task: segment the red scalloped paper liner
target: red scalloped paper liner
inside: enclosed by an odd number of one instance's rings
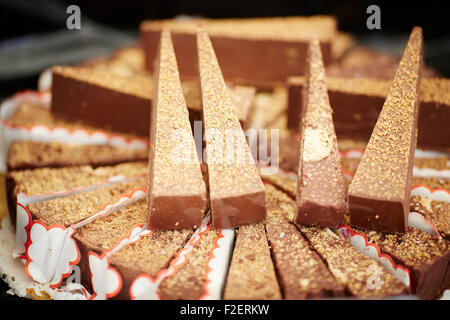
[[[107,269],[110,271],[115,273],[117,278],[119,279],[119,283],[116,289],[112,292],[106,294],[106,299],[112,298],[116,296],[122,290],[123,282],[122,277],[116,268],[112,267],[110,263],[109,257],[119,250],[127,245],[140,241],[144,237],[151,236],[154,232],[151,230],[144,230],[144,224],[139,224],[131,227],[127,234],[122,237],[117,243],[116,245],[103,252],[100,256],[92,251],[88,251],[88,258],[93,255],[97,257],[100,260],[107,259]],[[134,235],[135,239],[132,239],[133,231],[138,228],[142,230],[138,234]],[[89,300],[94,300],[97,296],[94,287],[94,292],[89,298]],[[91,269],[91,283],[93,283],[93,274]]]
[[[159,288],[161,283],[166,279],[172,276],[185,265],[188,261],[188,256],[191,252],[196,244],[198,244],[202,239],[204,234],[210,230],[210,215],[204,218],[203,223],[191,237],[188,241],[186,245],[178,251],[175,257],[170,261],[169,266],[165,269],[160,270],[154,278],[147,274],[142,274],[135,278],[130,286],[129,291],[129,295],[132,300],[138,299],[133,292],[133,288],[141,279],[145,279],[151,283],[155,286],[153,294],[156,299],[160,300]]]
[[[72,266],[76,265],[80,262],[81,256],[80,251],[77,245],[75,243],[75,247],[77,251],[77,258],[69,262],[69,269],[67,273],[62,274],[60,279],[58,283],[54,284],[50,284],[49,287],[52,289],[58,288],[61,284],[63,280],[71,275],[72,271]],[[32,244],[31,236],[29,234],[27,243],[25,246],[25,256],[26,260],[24,268],[26,275],[32,280],[36,281],[31,274],[29,270],[29,265],[34,261],[30,257],[28,253],[29,248]],[[67,230],[64,226],[56,224],[55,225],[47,226],[41,221],[35,220],[31,223],[30,231],[34,224],[39,224],[48,231],[52,229],[56,229]],[[70,236],[72,239],[73,232]]]
[[[31,236],[31,231],[34,224],[40,224],[48,231],[54,228],[58,228],[64,230],[73,230],[68,238],[74,242],[78,257],[75,263],[70,262],[70,266],[78,264],[80,260],[80,251],[77,244],[72,237],[76,229],[81,227],[97,219],[105,216],[131,203],[130,201],[134,202],[133,199],[137,201],[142,194],[146,194],[147,190],[143,188],[135,188],[130,192],[120,196],[114,201],[103,205],[101,210],[93,215],[67,228],[63,226],[56,224],[49,226],[38,220],[33,220],[31,214],[27,208],[21,204],[18,203],[25,211],[28,215],[29,221],[25,228],[27,239],[25,246],[25,254],[19,257],[21,260],[25,258],[25,272],[31,279],[35,280],[28,269],[29,264],[33,261],[29,255],[29,249],[32,243]],[[71,269],[70,272],[61,275],[61,279],[57,285],[52,285],[49,287],[54,288],[59,287],[63,279],[71,275]],[[75,188],[80,190],[80,188]]]
[[[59,127],[51,128],[45,125],[38,124],[31,126],[15,125],[11,123],[6,119],[0,117],[0,123],[6,127],[12,129],[18,129],[26,131],[30,133],[37,128],[41,128],[45,130],[50,133],[52,132],[59,131],[65,132],[69,135],[72,135],[76,133],[82,133],[89,138],[100,135],[105,136],[107,141],[111,141],[119,139],[123,141],[127,145],[132,145],[137,142],[142,144],[147,147],[149,146],[149,140],[144,138],[135,137],[131,138],[118,134],[113,134],[109,133],[104,130],[100,129],[94,131],[90,131],[80,128],[75,129],[71,129],[63,127]],[[36,98],[44,104],[48,104],[48,102],[43,99],[51,99],[51,93],[48,91],[37,91],[28,90],[24,91],[21,91],[13,95],[12,98],[13,99],[25,97],[31,97]]]
[[[218,243],[220,239],[224,238],[224,236],[221,229],[220,231],[219,229],[218,237],[215,239],[213,247],[209,253],[209,258],[206,263],[205,267],[206,271],[203,278],[204,280],[203,289],[205,293],[198,299],[201,300],[210,294],[208,287],[208,284],[212,281],[208,278],[208,274],[212,271],[212,269],[209,265],[210,261],[216,258],[214,253],[215,249],[219,248],[219,247]]]
[[[400,269],[404,271],[408,275],[407,283],[404,282],[405,279],[397,278],[401,281],[411,290],[411,277],[410,270],[404,266],[396,264],[392,258],[392,257],[386,254],[382,253],[382,252],[378,245],[373,243],[369,243],[367,236],[365,234],[358,232],[354,232],[350,226],[346,225],[340,225],[337,230],[340,234],[349,241],[355,236],[359,236],[363,238],[365,243],[365,248],[371,247],[375,249],[378,255],[378,261],[384,266],[385,266],[379,259],[383,258],[390,262],[393,270],[396,271]],[[342,230],[346,230],[349,235],[344,234]],[[374,259],[369,254],[368,256]],[[390,272],[392,270],[386,269]],[[393,275],[397,276],[394,272]],[[367,253],[361,252],[365,254]]]

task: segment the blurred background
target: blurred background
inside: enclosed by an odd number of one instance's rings
[[[38,74],[43,68],[56,64],[67,64],[79,62],[88,58],[108,54],[115,48],[136,42],[139,36],[138,29],[140,22],[145,19],[159,19],[176,17],[182,15],[218,18],[328,14],[338,17],[340,30],[354,35],[359,44],[368,45],[378,50],[400,55],[412,26],[419,25],[423,27],[425,39],[425,56],[427,65],[435,69],[443,76],[450,77],[450,52],[449,1],[418,2],[412,1],[359,1],[305,0],[301,1],[285,0],[270,1],[258,0],[226,0],[218,1],[204,0],[124,1],[102,0],[63,1],[55,0],[0,0],[0,99],[24,88],[35,88]],[[66,29],[67,7],[73,3],[81,8],[81,30],[70,30]],[[367,17],[366,8],[373,3],[381,8],[381,30],[369,30],[366,26]]]

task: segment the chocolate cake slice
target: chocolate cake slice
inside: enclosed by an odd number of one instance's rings
[[[270,252],[266,236],[264,224],[256,224],[241,226],[237,232],[237,237],[234,248],[232,260],[229,268],[226,285],[224,293],[224,299],[229,299],[233,300],[238,299],[248,300],[271,299],[281,299],[281,295]]]
[[[346,286],[347,291],[352,295],[360,298],[379,297],[385,297],[405,294],[409,294],[409,289],[393,275],[383,268],[383,266],[357,250],[342,237],[336,234],[327,228],[311,227],[303,227],[299,226],[299,228],[308,241],[326,263],[331,272],[339,282]]]
[[[232,228],[237,226],[259,222],[265,219],[266,213],[264,188],[256,166],[231,101],[228,89],[225,84],[218,61],[215,55],[212,44],[206,32],[201,31],[197,34],[198,56],[198,63],[201,83],[203,107],[203,121],[205,136],[205,149],[207,158],[209,189],[212,217],[212,224],[214,228]]]
[[[223,69],[225,79],[229,80],[235,83],[243,83],[267,87],[273,86],[274,84],[283,85],[288,75],[296,75],[304,73],[305,60],[308,41],[312,39],[320,39],[324,56],[325,64],[331,61],[331,43],[336,34],[336,20],[330,16],[314,16],[312,17],[257,18],[243,19],[213,19],[167,20],[145,21],[141,24],[141,40],[145,51],[146,69],[153,73],[153,62],[156,56],[156,50],[160,32],[164,29],[170,30],[173,36],[175,51],[180,63],[179,67],[181,75],[186,78],[197,78],[195,34],[199,25],[211,35],[212,41]]]
[[[267,238],[270,244],[272,255],[277,272],[284,299],[296,299],[319,298],[338,296],[343,296],[345,288],[335,279],[321,259],[310,247],[308,243],[297,228],[289,222],[288,216],[293,215],[295,203],[284,193],[275,189],[275,187],[266,184],[267,205],[268,213],[266,223],[266,228]]]
[[[148,166],[146,162],[137,162],[135,163],[127,163],[109,167],[101,167],[94,169],[90,166],[77,166],[65,168],[43,168],[31,170],[15,171],[9,173],[7,177],[7,184],[8,206],[11,220],[15,225],[16,215],[17,194],[24,193],[29,196],[33,196],[43,194],[49,194],[84,186],[89,186],[105,182],[112,177],[121,175],[125,177],[145,176],[148,172]]]
[[[421,70],[423,62],[423,45],[421,28],[415,27],[412,32],[389,93],[371,137],[348,191],[349,198],[349,212],[352,225],[371,230],[402,233],[406,232],[414,154],[417,139],[418,97],[420,82]]]
[[[201,239],[187,256],[187,262],[179,268],[176,271],[173,275],[163,280],[158,291],[160,298],[164,300],[177,300],[181,299],[186,300],[198,300],[206,293],[205,286],[207,280],[205,276],[208,266],[208,262],[210,258],[210,252],[214,249],[216,241],[220,236],[220,230],[208,230],[203,235]],[[221,275],[225,277],[225,274]]]
[[[79,67],[53,67],[52,95],[51,113],[64,120],[84,123],[112,131],[135,135],[148,138],[150,122],[150,111],[153,95],[153,79],[147,75],[132,75],[126,76],[105,70]],[[253,102],[254,88],[248,87],[238,87],[230,89],[233,91],[232,97],[236,103],[235,105],[241,121],[244,126]],[[200,117],[201,103],[198,84],[191,81],[183,84],[183,91],[186,95],[187,106],[192,110],[191,115],[192,121]]]
[[[78,145],[55,142],[20,141],[18,140],[11,143],[8,152],[7,165],[8,171],[22,170],[49,167],[53,168],[86,165],[90,165],[94,167],[114,165],[125,162],[146,161],[148,158],[148,149],[142,148],[124,147],[120,147],[109,145]]]
[[[201,224],[206,207],[206,189],[199,163],[186,105],[183,95],[177,66],[177,62],[169,32],[164,31],[161,36],[160,46],[155,75],[155,95],[151,118],[150,135],[151,142],[150,157],[148,220],[148,227],[153,230],[161,230],[193,228]]]
[[[318,41],[312,41],[309,46],[307,62],[306,81],[303,106],[304,106],[300,132],[300,141],[297,190],[296,197],[296,206],[294,218],[294,222],[303,225],[310,225],[336,228],[342,221],[347,209],[345,187],[336,135],[334,130],[332,112],[329,101],[325,80],[325,70],[323,64],[320,46]]]
[[[112,131],[129,133],[141,136],[148,137],[148,122],[140,120],[149,118],[149,112],[151,104],[151,80],[145,76],[138,75],[126,77],[109,72],[77,67],[54,67],[52,71],[53,76],[52,85],[52,95],[51,112],[56,115],[67,120],[82,120],[93,125],[100,126]]]
[[[110,258],[111,265],[118,270],[122,277],[123,283],[122,289],[116,298],[126,299],[130,299],[129,289],[133,281],[142,274],[146,274],[155,279],[161,271],[167,268],[176,255],[178,251],[182,249],[193,233],[193,229],[184,229],[180,230],[159,230],[152,232],[149,236],[144,236],[138,241],[127,245],[123,248],[113,254]],[[144,213],[148,211],[147,206],[141,208]],[[176,291],[171,294],[177,294]]]
[[[128,234],[131,228],[137,225],[141,225],[145,223],[147,215],[147,199],[142,199],[131,205],[127,206],[116,211],[108,215],[95,220],[77,229],[73,237],[77,242],[81,257],[79,264],[82,284],[88,289],[92,289],[91,276],[88,257],[88,252],[94,252],[99,255],[112,248],[124,237]],[[128,293],[124,290],[118,296],[122,298],[128,298]]]
[[[90,191],[86,192],[73,194],[66,197],[52,199],[47,201],[36,202],[28,205],[27,207],[33,218],[42,221],[48,226],[55,224],[62,225],[66,227],[70,226],[87,218],[104,209],[106,205],[110,204],[118,200],[122,196],[130,194],[137,189],[146,189],[148,177],[141,177],[130,181],[126,181]]]
[[[122,299],[129,299],[129,289],[133,281],[138,276],[145,273],[156,279],[158,273],[165,269],[194,232],[190,229],[182,230],[156,231],[140,237],[138,241],[126,245],[121,249],[112,253],[109,257],[110,265],[120,273],[123,282],[122,287],[115,298]],[[147,204],[149,199],[142,199],[133,204],[120,209],[106,216],[96,220],[76,230],[74,237],[80,249],[81,256],[80,265],[82,277],[82,283],[88,288],[92,289],[88,252],[94,252],[99,256],[117,245],[130,231],[132,227],[146,223],[148,209]]]
[[[401,235],[387,234],[374,231],[364,232],[370,242],[374,243],[380,247],[382,253],[386,253],[393,258],[395,263],[405,266],[410,270],[411,282],[411,288],[421,299],[431,299],[435,298],[446,288],[450,287],[450,279],[445,279],[446,272],[448,272],[450,257],[450,244],[447,240],[441,239],[437,239],[429,234],[414,228],[408,228],[407,232]]]
[[[361,78],[350,79],[339,77],[327,77],[327,84],[331,105],[334,111],[334,122],[337,134],[339,138],[361,139],[367,141],[370,137],[389,90],[392,81],[379,79]],[[418,124],[419,132],[417,143],[419,147],[446,151],[450,150],[450,145],[445,137],[450,135],[450,129],[445,124],[450,120],[450,80],[445,78],[423,78],[421,82],[419,120]],[[302,91],[305,81],[304,77],[290,77],[288,80],[289,96],[287,112],[288,116],[288,127],[297,132],[301,109]]]

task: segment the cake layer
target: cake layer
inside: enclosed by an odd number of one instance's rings
[[[152,79],[146,75],[125,76],[105,70],[77,67],[54,67],[53,71],[51,112],[55,115],[68,121],[76,121],[100,127],[103,129],[146,137],[148,138],[150,122],[150,110],[152,102],[154,85]],[[231,89],[236,109],[242,123],[245,124],[253,103],[254,89],[249,87],[237,87]],[[183,84],[183,91],[186,96],[187,107],[192,110],[191,115],[192,120],[200,118],[201,102],[198,84],[190,81]]]
[[[146,189],[148,177],[143,177],[128,181],[114,184],[110,186],[72,195],[65,197],[29,204],[27,207],[33,218],[38,220],[44,223],[48,226],[58,224],[67,227],[83,220],[104,209],[106,205],[117,201],[120,196],[131,194],[131,192],[137,189]]]
[[[299,227],[302,233],[317,252],[326,263],[331,272],[339,282],[343,284],[351,295],[364,298],[375,297],[383,297],[406,294],[410,291],[396,277],[383,268],[379,263],[367,256],[357,250],[342,237],[336,234],[328,228],[308,227]]]
[[[420,85],[421,70],[423,62],[423,45],[421,28],[415,27],[412,32],[389,92],[372,134],[353,179],[348,190],[348,201],[351,224],[370,230],[402,233],[406,232],[414,155],[417,138],[418,106],[418,97]]]
[[[194,139],[189,121],[188,111],[184,99],[171,37],[169,32],[162,32],[158,56],[156,61],[154,101],[151,117],[150,134],[151,145],[150,152],[149,197],[148,227],[153,230],[161,230],[193,228],[201,224],[206,207],[206,187],[202,176]]]
[[[121,292],[116,297],[126,299],[130,299],[129,289],[134,280],[142,274],[146,274],[152,278],[157,279],[160,272],[169,267],[170,262],[174,259],[176,255],[183,247],[194,232],[190,229],[179,230],[153,231],[149,236],[144,236],[138,241],[127,245],[123,248],[113,254],[110,258],[111,265],[118,270],[122,277],[123,283]],[[147,206],[143,210],[148,211]]]
[[[142,176],[147,175],[148,170],[148,166],[146,162],[137,162],[135,163],[127,163],[109,167],[101,167],[94,169],[90,166],[79,166],[64,168],[43,168],[31,170],[15,171],[10,172],[7,177],[7,186],[8,204],[11,221],[15,224],[16,216],[16,201],[18,193],[24,193],[29,196],[33,196],[43,194],[49,194],[62,191],[106,182],[109,178],[120,175],[127,177]]]
[[[266,216],[264,188],[244,134],[238,120],[216,56],[211,42],[206,32],[202,31],[197,34],[198,52],[198,62],[201,84],[203,107],[203,122],[205,138],[205,146],[208,169],[209,193],[212,216],[212,227],[221,229],[231,228],[241,225],[254,223],[262,221]]]
[[[298,181],[296,197],[296,208],[294,216],[294,222],[303,225],[310,225],[335,228],[340,224],[347,209],[345,188],[336,136],[334,129],[332,111],[327,93],[325,78],[325,71],[318,41],[312,41],[309,45],[307,59],[306,84],[304,92],[304,107],[300,130],[300,135]]]
[[[56,142],[46,142],[24,141],[17,140],[11,143],[8,152],[7,166],[9,171],[30,169],[46,167],[53,167],[51,168],[87,165],[94,167],[114,165],[125,162],[146,161],[148,158],[148,149],[127,147],[118,147],[110,145],[75,145]]]
[[[437,297],[446,288],[450,287],[450,279],[443,280],[449,267],[450,255],[450,243],[443,239],[437,239],[429,234],[414,228],[408,228],[408,231],[402,235],[387,234],[374,231],[368,232],[363,232],[367,237],[369,241],[374,243],[380,247],[382,253],[386,253],[393,258],[395,263],[405,266],[410,270],[411,282],[411,288],[421,299],[432,299]]]
[[[210,253],[214,248],[219,235],[220,230],[209,230],[203,234],[201,239],[187,256],[187,262],[183,265],[171,276],[162,281],[158,291],[161,299],[166,300],[177,300],[181,299],[185,300],[196,300],[201,298],[205,293],[204,287],[206,283],[205,275],[207,271],[208,265],[207,263],[210,257]]]
[[[272,299],[282,299],[269,248],[264,225],[259,223],[240,227],[238,231],[230,267],[228,273],[226,285],[224,293],[224,299],[229,299],[233,300],[238,299],[249,300]]]
[[[85,287],[92,290],[91,275],[89,266],[88,255],[89,252],[94,252],[99,255],[112,248],[124,237],[128,234],[131,228],[136,225],[140,225],[145,223],[147,215],[147,199],[142,199],[131,205],[127,206],[116,211],[107,216],[95,220],[87,224],[76,230],[74,237],[80,250],[81,258],[79,263],[82,283]],[[124,291],[121,297],[128,298],[128,293]]]
[[[180,63],[179,68],[182,76],[188,78],[197,78],[195,34],[199,25],[210,34],[226,79],[235,83],[248,83],[255,85],[268,87],[277,84],[282,85],[288,76],[303,74],[307,47],[307,42],[312,39],[317,39],[321,41],[325,62],[328,63],[331,59],[331,42],[336,33],[336,22],[334,18],[329,16],[267,18],[245,19],[215,19],[171,20],[146,21],[141,24],[141,40],[145,51],[146,69],[153,73],[153,62],[156,56],[156,50],[160,32],[164,29],[170,30],[173,36],[175,51]]]
[[[283,294],[283,298],[289,299],[323,298],[344,295],[344,287],[335,279],[321,259],[310,247],[308,243],[294,225],[289,222],[288,215],[293,215],[295,202],[282,192],[277,190],[272,185],[266,185],[267,205],[268,212],[267,216],[266,225],[267,238],[270,244],[272,255],[277,272],[280,285]]]
[[[334,123],[338,137],[368,140],[370,136],[389,90],[391,81],[387,80],[359,78],[352,79],[328,77],[327,84],[331,105],[334,111]],[[450,145],[445,137],[450,136],[450,128],[446,125],[450,120],[450,79],[440,78],[424,78],[421,83],[420,98],[418,146],[425,148],[443,150],[450,150]],[[302,105],[302,90],[305,80],[299,77],[290,77],[288,81],[289,92],[288,107],[288,127],[297,132]]]

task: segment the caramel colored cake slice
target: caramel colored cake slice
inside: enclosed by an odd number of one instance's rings
[[[222,66],[225,78],[235,83],[243,83],[266,87],[270,87],[274,85],[283,85],[289,75],[304,74],[305,60],[308,40],[316,39],[320,40],[326,64],[332,59],[331,48],[331,43],[336,35],[336,20],[330,16],[313,16],[311,17],[289,17],[237,19],[210,19],[168,20],[144,21],[140,28],[142,41],[145,53],[146,69],[153,73],[153,62],[157,54],[156,50],[160,32],[164,29],[170,30],[173,36],[176,54],[179,60],[180,75],[186,78],[197,78],[196,59],[195,34],[199,26],[210,34],[219,60]]]
[[[299,227],[302,233],[317,252],[326,263],[331,272],[339,282],[346,286],[347,290],[351,295],[363,298],[374,297],[384,297],[404,294],[408,294],[409,290],[394,276],[387,271],[377,262],[355,249],[350,243],[327,228],[309,227]],[[372,282],[379,281],[376,283]]]
[[[303,225],[311,225],[335,228],[341,223],[346,212],[346,195],[336,135],[334,130],[332,112],[329,102],[325,80],[325,70],[323,65],[321,51],[318,41],[312,41],[309,46],[308,55],[305,92],[304,97],[304,110],[301,124],[298,179],[296,199],[296,207],[294,222]]]
[[[237,232],[237,237],[233,253],[233,256],[229,270],[224,295],[224,299],[238,299],[249,300],[272,299],[281,299],[281,295],[270,252],[263,224],[253,224],[251,225],[241,226]]]
[[[169,32],[162,32],[155,81],[155,91],[154,105],[152,109],[150,132],[151,146],[150,151],[149,204],[148,225],[150,229],[155,230],[181,229],[192,228],[201,224],[206,206],[206,189],[199,163],[194,140],[190,125],[188,112],[182,91],[175,54]]]
[[[407,233],[400,235],[386,234],[373,231],[365,233],[369,241],[374,243],[380,247],[382,253],[386,253],[393,258],[395,263],[405,266],[410,270],[411,282],[411,288],[421,299],[432,299],[437,297],[446,288],[450,287],[450,279],[446,279],[445,276],[449,266],[450,256],[450,244],[447,240],[441,239],[437,239],[433,236],[429,234],[414,228],[408,228]]]
[[[135,163],[127,163],[109,167],[101,167],[94,169],[90,166],[77,166],[65,168],[43,168],[31,170],[15,171],[9,173],[7,177],[7,184],[8,204],[11,221],[15,224],[16,214],[16,201],[18,193],[24,193],[30,196],[42,194],[48,194],[90,185],[106,182],[109,178],[120,175],[127,177],[144,176],[148,174],[148,166],[146,162],[137,162]]]
[[[417,138],[418,98],[421,70],[423,62],[423,51],[422,30],[417,26],[412,32],[392,85],[369,142],[348,191],[349,199],[350,224],[371,230],[402,233],[406,232],[414,154]]]
[[[147,199],[142,199],[131,205],[127,206],[116,211],[104,217],[95,220],[87,224],[76,230],[74,237],[80,250],[81,257],[79,266],[80,266],[82,284],[87,288],[92,288],[90,273],[88,252],[94,252],[99,255],[115,246],[123,237],[127,235],[132,227],[145,223],[147,216]],[[128,293],[124,289],[120,298],[128,298]]]
[[[154,278],[162,270],[168,267],[175,255],[184,245],[194,232],[190,229],[182,230],[156,231],[140,237],[137,241],[127,244],[121,249],[112,253],[109,258],[110,263],[121,275],[123,282],[122,288],[116,298],[123,299],[129,299],[129,288],[136,277],[145,273]],[[91,288],[90,270],[88,259],[88,252],[94,252],[99,255],[116,246],[123,237],[129,234],[132,227],[144,224],[147,219],[148,199],[143,199],[118,210],[109,215],[93,221],[77,230],[74,236],[79,246],[82,257],[80,265],[82,273],[82,280],[86,287]]]
[[[137,277],[143,274],[146,274],[155,279],[160,271],[167,268],[178,252],[185,244],[193,233],[192,229],[184,229],[182,230],[158,230],[153,232],[149,235],[143,237],[138,241],[127,245],[122,249],[114,253],[110,258],[110,264],[119,271],[123,280],[123,285],[122,290],[117,297],[129,299],[129,289],[133,281]],[[147,206],[141,210],[147,212]]]
[[[442,237],[450,241],[450,203],[443,201],[438,201],[423,197],[413,196],[410,201],[410,210],[422,214],[426,220],[431,221],[434,225]]]
[[[104,209],[105,205],[115,202],[121,196],[127,195],[138,188],[145,189],[147,186],[147,177],[137,179],[127,182],[127,181],[91,191],[71,195],[66,197],[53,199],[48,201],[38,202],[28,205],[27,207],[34,219],[37,219],[43,222],[48,226],[55,224],[63,225],[67,227],[83,220]]]
[[[212,251],[219,236],[219,230],[209,230],[203,234],[202,239],[198,242],[187,256],[187,262],[182,266],[171,276],[162,281],[158,292],[162,300],[177,300],[181,299],[192,300],[196,300],[202,297],[205,293],[205,285],[206,281],[205,276],[208,267],[207,263],[210,257],[210,252]]]
[[[231,228],[241,225],[255,223],[264,220],[266,213],[264,188],[256,166],[231,101],[228,89],[225,84],[212,44],[207,34],[202,31],[197,34],[198,52],[198,63],[201,83],[203,107],[203,122],[205,134],[210,198],[212,215],[212,224],[214,228]],[[230,149],[230,140],[233,142]]]
[[[272,185],[266,185],[267,204],[268,212],[266,223],[266,230],[279,280],[284,299],[296,299],[321,298],[344,295],[344,287],[335,279],[321,259],[310,247],[308,243],[294,225],[289,222],[288,215],[293,215],[295,202],[282,192],[277,190]]]
[[[18,140],[11,143],[8,153],[7,166],[9,171],[30,169],[46,167],[53,167],[51,168],[87,165],[94,167],[114,165],[125,162],[146,161],[148,158],[148,149],[142,148],[120,147],[109,145],[75,145],[56,142],[45,142],[23,141]]]

